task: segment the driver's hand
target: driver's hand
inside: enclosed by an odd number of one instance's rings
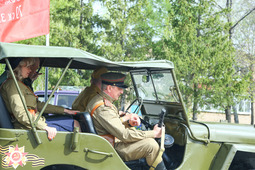
[[[158,124],[156,124],[153,129],[155,136],[153,137],[158,138],[160,138],[162,133],[162,128],[166,128],[164,126],[160,127],[158,127]]]
[[[138,115],[136,114],[129,114],[131,115],[129,120],[129,124],[132,126],[139,126],[141,123],[141,121]]]

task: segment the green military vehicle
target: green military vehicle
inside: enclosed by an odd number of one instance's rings
[[[98,56],[77,49],[65,47],[55,47],[37,46],[8,43],[0,43],[0,62],[10,67],[8,59],[14,57],[39,57],[43,63],[43,67],[49,67],[64,68],[63,74],[52,93],[53,94],[59,84],[65,73],[68,69],[81,69],[92,70],[100,66],[104,66],[113,71],[120,71],[127,74],[132,82],[131,88],[134,90],[134,102],[131,102],[132,107],[136,107],[136,113],[141,113],[142,120],[143,124],[141,128],[144,130],[148,129],[160,120],[164,120],[165,130],[166,136],[165,140],[159,140],[162,151],[164,151],[163,158],[167,169],[197,170],[242,169],[255,169],[255,131],[254,126],[219,123],[206,123],[190,121],[187,116],[185,108],[175,75],[173,63],[165,60],[155,61],[123,62],[113,62]],[[126,162],[122,160],[108,141],[96,134],[89,113],[79,113],[76,118],[80,121],[82,129],[80,134],[76,128],[73,132],[59,132],[52,142],[48,140],[46,131],[38,130],[34,128],[30,130],[14,129],[10,120],[10,116],[6,109],[4,102],[0,99],[0,138],[1,170],[6,169],[37,169],[48,170],[53,169],[93,169],[91,170],[104,169],[147,169],[146,164],[143,159]],[[31,121],[32,127],[37,123]]]

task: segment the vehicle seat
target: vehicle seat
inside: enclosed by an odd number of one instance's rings
[[[14,129],[13,124],[12,124],[10,115],[6,107],[1,95],[0,96],[0,111],[1,109],[0,118],[0,128],[5,128]]]
[[[94,127],[92,119],[89,113],[87,112],[82,112],[79,114],[77,119],[79,120],[81,128],[81,131],[84,132],[90,133],[97,134],[97,133]]]
[[[83,116],[79,116],[80,125],[81,125],[82,132],[93,133],[93,134],[97,134],[97,133],[94,127],[92,119],[89,113],[87,112],[81,112],[83,113],[79,114]],[[149,169],[149,166],[148,166],[146,161],[145,158],[142,158],[142,159],[130,161],[124,162],[130,169],[134,169],[138,170]]]

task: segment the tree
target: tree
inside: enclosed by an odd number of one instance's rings
[[[232,102],[232,98],[228,98],[226,93],[227,89],[233,89],[234,87],[225,86],[226,81],[232,81],[236,84],[240,84],[240,82],[236,82],[236,79],[232,79],[233,71],[233,52],[234,50],[231,43],[228,39],[228,35],[225,34],[228,29],[228,25],[225,25],[220,19],[221,12],[217,12],[213,9],[214,1],[181,1],[173,1],[170,3],[172,7],[167,9],[168,15],[165,21],[168,29],[165,29],[164,35],[169,35],[164,37],[164,41],[158,42],[158,46],[162,45],[165,50],[156,56],[161,56],[174,62],[177,69],[176,73],[179,80],[180,87],[184,95],[184,98],[188,106],[192,106],[193,115],[193,119],[196,120],[199,106],[211,103],[216,107],[220,106],[224,108],[227,101]]]
[[[150,14],[146,8],[148,3],[147,0],[140,1],[128,0],[117,0],[119,1],[103,0],[105,1],[100,1],[107,12],[101,17],[106,21],[110,21],[108,25],[104,25],[99,29],[104,33],[104,37],[101,40],[101,51],[103,51],[103,56],[111,60],[119,61],[142,60],[147,58],[152,44],[152,39],[154,35],[154,31],[146,21]]]
[[[241,74],[247,74],[247,72],[250,72],[250,83],[247,96],[249,96],[249,100],[251,101],[251,124],[254,124],[254,90],[255,86],[254,81],[255,80],[254,76],[255,71],[254,67],[255,61],[254,62],[255,50],[255,41],[254,43],[255,36],[254,32],[255,26],[255,14],[254,9],[255,11],[255,5],[254,1],[248,0],[244,1],[240,1],[239,3],[233,5],[233,7],[232,16],[236,16],[237,12],[238,13],[238,17],[234,23],[233,22],[232,31],[232,38],[235,43],[234,45],[237,51],[236,54],[236,59],[238,67],[237,71]]]
[[[242,14],[240,18],[236,19],[236,20],[233,24],[233,17],[235,16],[233,10],[233,4],[232,0],[226,0],[226,7],[224,8],[220,5],[218,5],[222,11],[222,9],[226,9],[226,18],[227,22],[229,25],[229,32],[228,30],[229,36],[229,40],[232,42],[233,33],[237,26],[247,18],[255,9],[254,5],[253,7],[243,14]],[[229,123],[231,120],[231,116],[230,118],[231,110],[231,105],[229,102],[225,107],[225,111],[226,117]],[[234,109],[234,112],[235,122],[238,123],[238,117],[236,109]],[[244,65],[240,62],[236,62],[235,65],[238,66],[240,66],[236,68],[244,67],[242,66]],[[247,73],[246,75],[245,73],[241,75],[242,79],[244,79],[248,80]],[[242,95],[242,97],[235,95],[237,100],[235,101],[239,101],[244,98]],[[247,83],[249,81],[245,81],[247,82],[243,84],[244,87],[247,87]],[[227,93],[227,96],[231,95],[231,93],[229,90]],[[239,69],[237,69],[235,74],[239,74]],[[231,85],[231,84],[227,84],[228,87],[233,85]],[[238,56],[234,58],[238,60]],[[241,5],[239,6],[244,6],[242,5]],[[231,102],[232,103],[234,104],[235,103]],[[249,80],[251,80],[250,78]],[[244,89],[243,87],[242,89]],[[234,80],[234,77],[233,78]]]

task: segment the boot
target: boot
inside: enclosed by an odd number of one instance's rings
[[[163,159],[157,166],[155,169],[156,170],[167,170],[163,161]]]

